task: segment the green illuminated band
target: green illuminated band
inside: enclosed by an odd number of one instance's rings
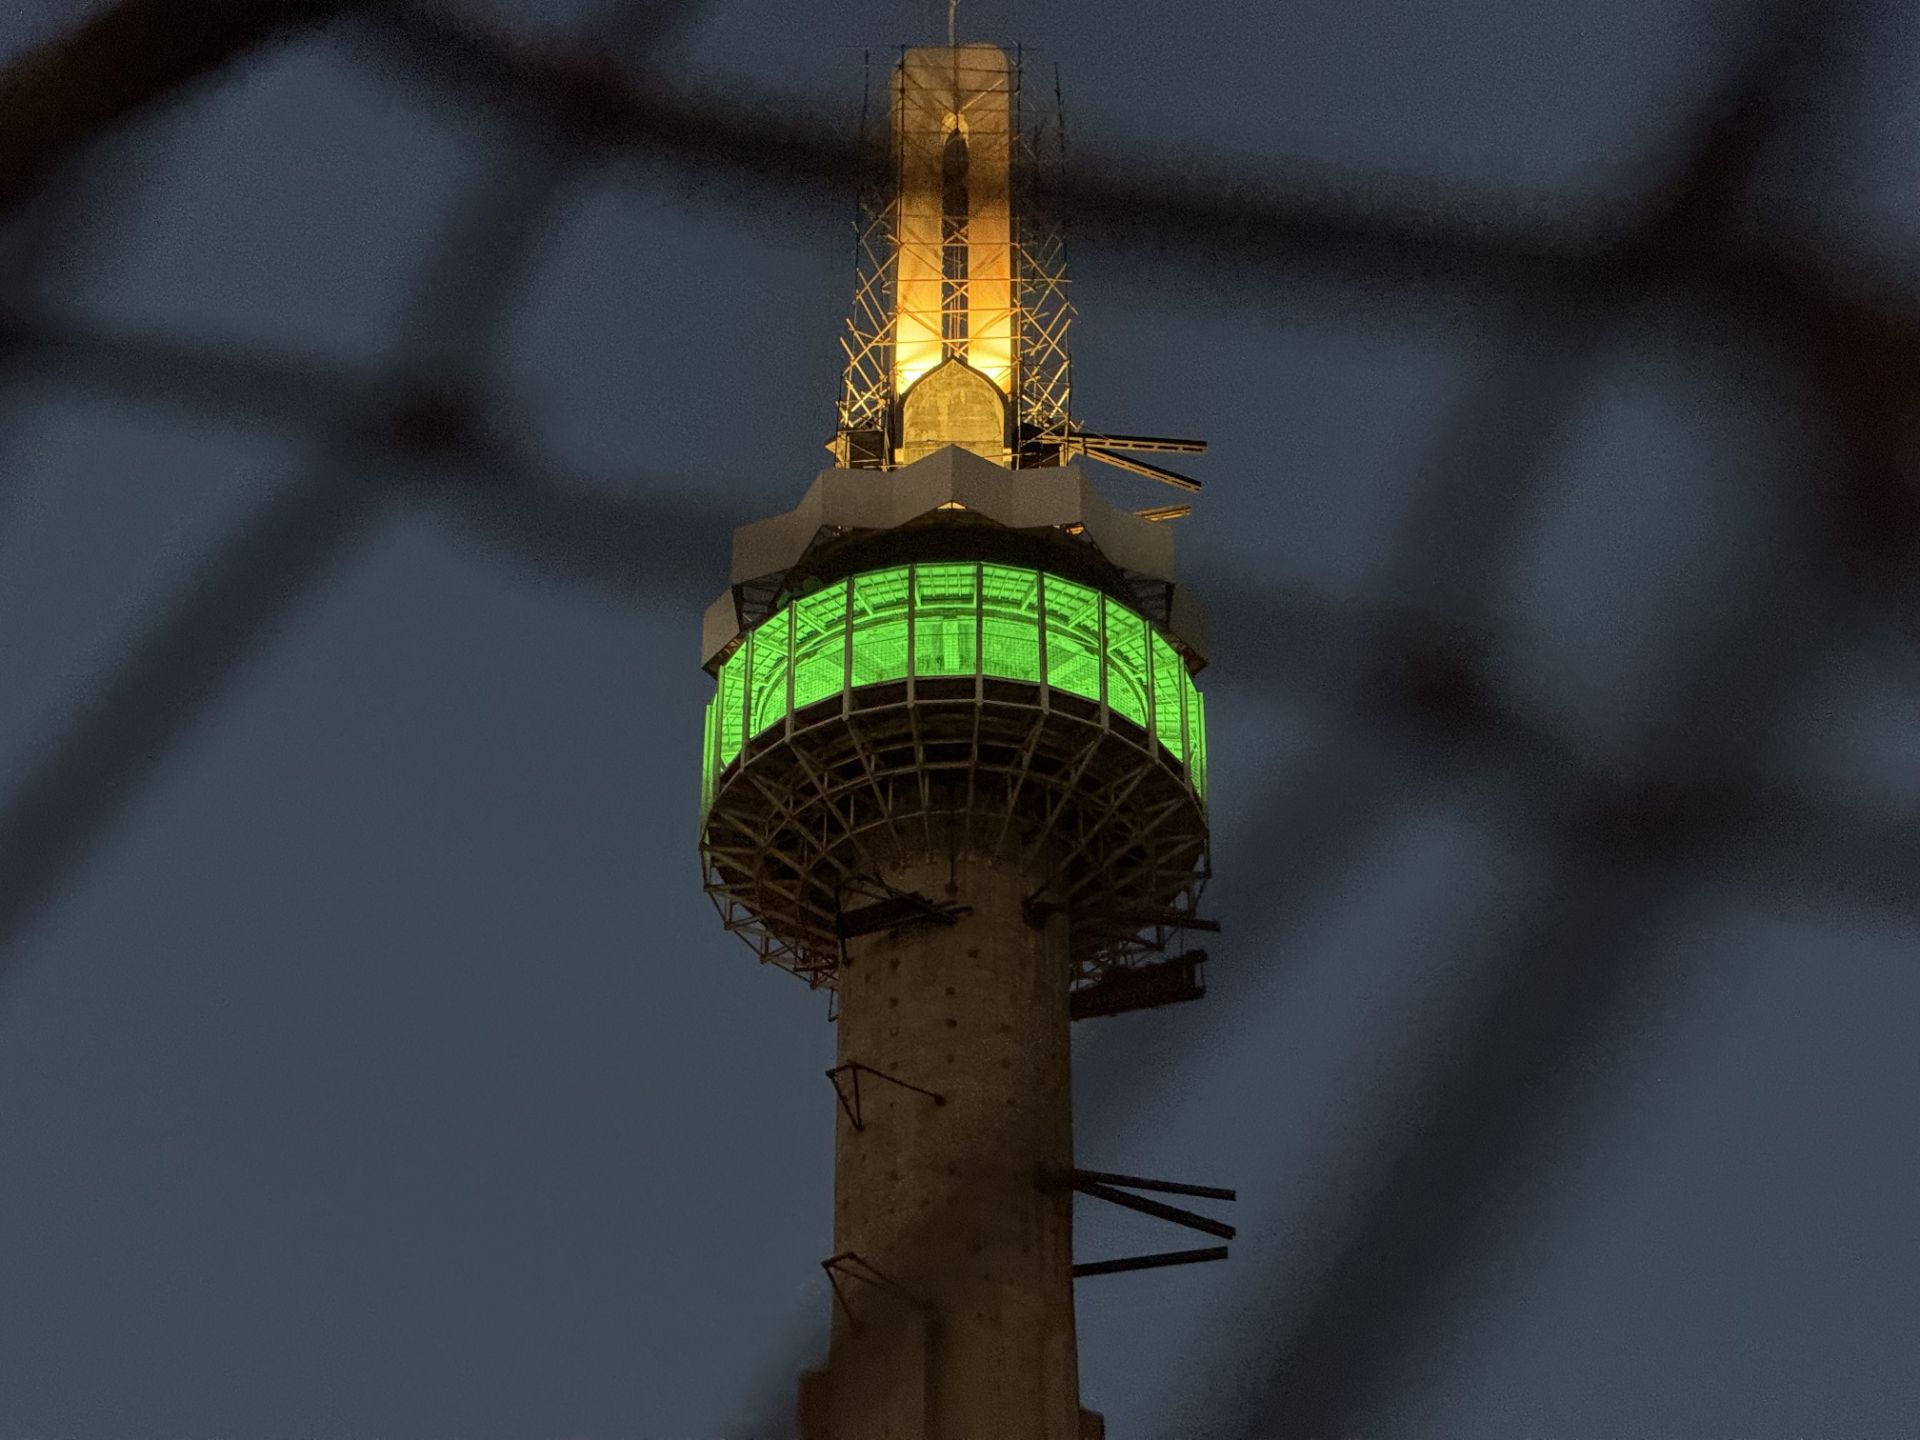
[[[715,780],[752,738],[784,722],[791,712],[862,686],[920,677],[999,678],[1041,685],[1095,702],[1148,731],[1184,769],[1196,794],[1205,799],[1204,703],[1182,660],[1165,637],[1137,612],[1093,589],[1044,572],[964,561],[901,566],[849,578],[793,602],[754,629],[722,666],[706,719],[702,813],[712,801]]]

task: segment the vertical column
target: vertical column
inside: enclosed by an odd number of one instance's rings
[[[839,1060],[882,1073],[859,1073],[860,1128],[841,1113],[836,1148],[835,1250],[850,1256],[838,1273],[851,1315],[837,1308],[825,1392],[814,1396],[832,1440],[1070,1440],[1081,1434],[1073,1317],[1070,1190],[1041,1182],[1071,1169],[1067,934],[1063,917],[1031,927],[1021,909],[1031,881],[1007,865],[964,856],[916,859],[894,866],[885,877],[898,888],[972,908],[952,926],[922,924],[853,941],[840,978]]]

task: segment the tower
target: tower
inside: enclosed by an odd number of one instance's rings
[[[1076,1170],[1072,1154],[1069,1042],[1071,1020],[1199,997],[1202,953],[1185,947],[1208,870],[1203,615],[1175,576],[1171,526],[1185,505],[1130,511],[1104,501],[1084,470],[1087,456],[1194,491],[1198,483],[1132,456],[1142,451],[1200,451],[1199,442],[1091,434],[1068,416],[1067,295],[1058,231],[1044,216],[1059,157],[1057,129],[1022,122],[1019,64],[992,44],[907,48],[892,72],[884,170],[863,206],[857,279],[833,457],[793,509],[735,531],[730,585],[703,619],[703,661],[718,683],[705,723],[701,847],[706,883],[726,923],[768,961],[830,991],[838,1028],[834,1245],[825,1265],[837,1300],[828,1363],[801,1382],[804,1440],[1081,1440],[1102,1428],[1079,1404],[1073,1304],[1074,1276],[1223,1256],[1223,1247],[1074,1265],[1072,1196],[1086,1193],[1227,1238],[1232,1228],[1131,1192],[1153,1190],[1231,1198],[1231,1193]]]

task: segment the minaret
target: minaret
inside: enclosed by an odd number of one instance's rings
[[[1075,1265],[1071,1245],[1073,1194],[1092,1195],[1225,1237],[1231,1228],[1130,1192],[1143,1189],[1231,1198],[1228,1193],[1076,1170],[1072,1156],[1069,1043],[1072,1019],[1199,997],[1200,952],[1183,947],[1207,873],[1203,618],[1174,573],[1170,520],[1186,506],[1128,512],[1101,499],[1077,459],[1089,455],[1191,490],[1198,484],[1120,451],[1199,451],[1199,443],[1089,434],[1069,419],[1065,335],[1070,317],[1057,233],[1040,216],[1052,153],[1020,120],[1018,66],[995,45],[908,48],[892,74],[887,174],[866,208],[834,458],[793,509],[735,532],[731,587],[706,613],[702,652],[718,683],[705,730],[702,843],[706,883],[726,922],[767,960],[829,991],[838,1029],[834,1239],[825,1266],[837,1300],[828,1363],[801,1383],[804,1440],[1084,1440],[1102,1426],[1079,1402],[1073,1304],[1074,1276],[1221,1256],[1223,1247]]]

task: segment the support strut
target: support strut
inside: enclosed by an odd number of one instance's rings
[[[833,1083],[839,1102],[856,1131],[864,1130],[859,1082],[860,1074],[865,1073],[900,1087],[930,1097],[937,1107],[946,1104],[944,1095],[906,1081],[858,1061],[849,1061],[831,1068],[824,1072]],[[850,1082],[843,1084],[842,1075],[851,1075]]]

